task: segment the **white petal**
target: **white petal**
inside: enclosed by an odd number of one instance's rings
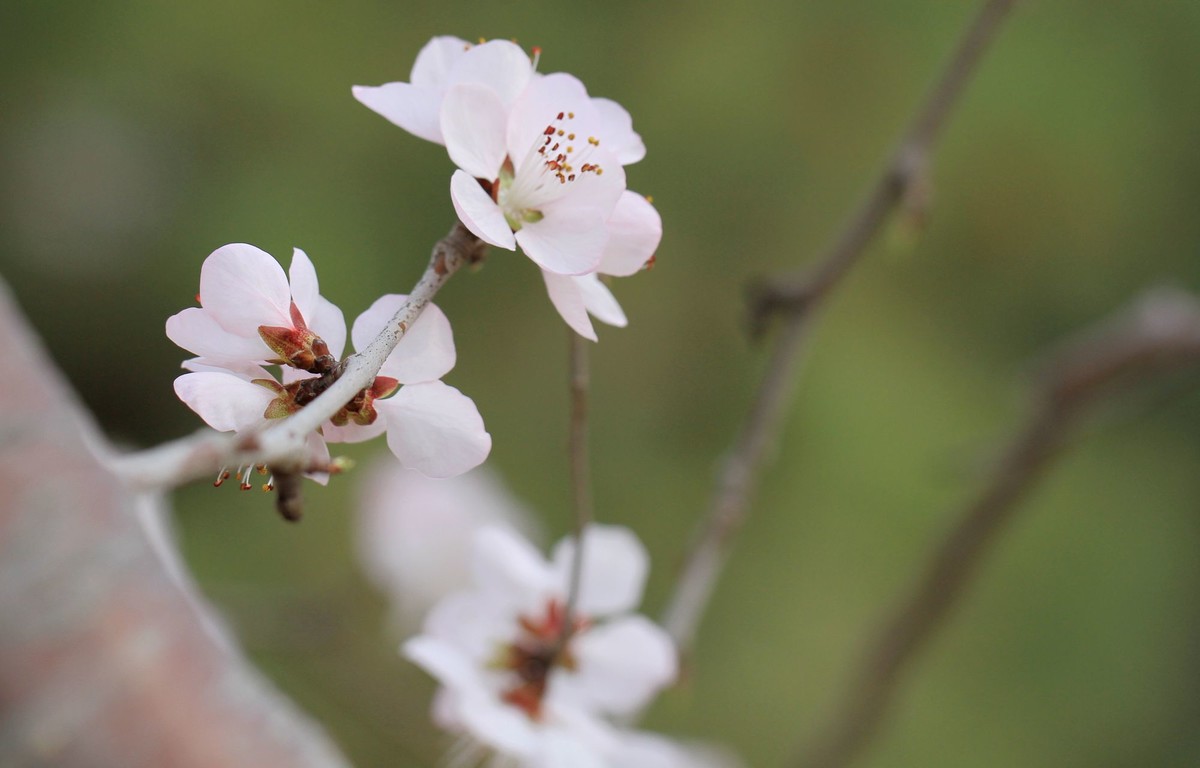
[[[225,374],[232,374],[247,381],[252,381],[256,379],[269,379],[273,376],[261,366],[255,363],[242,361],[232,362],[220,362],[208,358],[198,357],[184,361],[181,365],[183,369],[193,372],[213,372]]]
[[[577,662],[576,672],[555,679],[573,698],[587,708],[613,715],[630,714],[647,705],[657,692],[675,680],[677,673],[677,660],[674,646],[665,631],[643,616],[630,615],[597,626],[578,636],[571,646]]]
[[[525,89],[533,73],[532,63],[528,55],[516,44],[506,40],[493,40],[472,47],[457,59],[450,75],[450,83],[472,83],[486,86],[497,94],[505,105],[511,104]]]
[[[446,91],[440,110],[441,129],[450,158],[460,168],[474,177],[491,181],[497,178],[506,155],[505,134],[508,115],[500,96],[490,88],[473,84],[459,84]]]
[[[600,272],[616,276],[628,276],[640,271],[655,252],[661,240],[662,232],[661,218],[652,204],[644,197],[627,189],[618,200],[607,222],[609,237],[599,268]]]
[[[201,304],[223,328],[232,333],[249,337],[256,336],[260,325],[290,326],[290,291],[287,279],[282,268],[274,258],[256,247],[244,244],[231,244],[219,248],[206,258],[201,270],[200,291]]]
[[[571,278],[576,282],[581,292],[583,300],[588,312],[604,323],[618,327],[626,327],[627,319],[620,306],[609,289],[599,278],[598,274],[590,274]]]
[[[472,233],[488,244],[515,251],[517,241],[500,208],[482,188],[476,179],[460,169],[453,174],[451,182],[451,193],[453,205],[460,220]]]
[[[743,768],[743,764],[733,755],[722,749],[713,746],[689,743],[681,743],[649,732],[625,731],[619,733],[615,748],[610,752],[610,760],[623,768]]]
[[[525,759],[532,754],[538,743],[538,733],[528,716],[517,708],[504,704],[492,693],[476,693],[472,695],[463,695],[459,702],[459,718],[468,731],[478,740],[507,755]]]
[[[566,323],[578,334],[592,341],[597,341],[597,337],[589,317],[578,282],[582,277],[555,274],[543,269],[542,274],[552,304]]]
[[[309,328],[312,328],[312,322],[317,312],[317,301],[319,297],[319,286],[314,266],[304,251],[298,248],[294,248],[292,260],[288,273],[290,288],[291,300],[297,307]]]
[[[213,372],[196,372],[182,375],[175,380],[174,387],[176,394],[211,427],[219,431],[237,431],[264,423],[264,411],[276,395],[269,390],[232,374]]]
[[[335,305],[323,297],[317,296],[316,309],[312,317],[305,315],[305,319],[312,331],[325,341],[332,356],[340,360],[345,349],[346,333],[346,325],[342,311]]]
[[[603,146],[615,155],[622,165],[628,165],[643,159],[646,151],[642,138],[632,129],[632,119],[628,112],[616,102],[603,98],[592,98],[591,103],[599,118],[601,125],[597,130],[598,135],[602,136]]]
[[[327,466],[330,461],[330,455],[325,439],[318,432],[311,432],[306,439],[306,457],[312,466]],[[329,478],[329,472],[305,472],[305,476],[322,485],[327,485]]]
[[[447,83],[451,69],[472,46],[464,40],[451,36],[439,36],[433,38],[421,48],[411,71],[410,81],[413,85],[429,87],[439,87]]]
[[[232,333],[221,326],[209,311],[193,306],[172,316],[166,322],[166,336],[179,346],[214,363],[265,360],[275,355],[258,336],[256,326],[252,336]]]
[[[385,433],[387,427],[386,420],[379,416],[375,422],[369,425],[359,425],[352,422],[340,427],[328,422],[322,426],[322,433],[326,441],[332,443],[357,443],[367,441]]]
[[[640,601],[649,567],[649,557],[644,547],[632,531],[622,526],[592,524],[585,529],[583,567],[578,604],[580,612],[592,616],[603,616],[629,611],[635,608]],[[566,537],[557,544],[553,553],[553,562],[562,585],[568,583],[574,557],[575,545],[573,537]]]
[[[545,218],[535,223],[524,225],[515,237],[523,252],[540,267],[555,274],[574,275],[589,273],[598,268],[608,237],[603,214],[597,211],[570,211],[557,215],[546,212]]]
[[[621,768],[629,768],[624,763],[614,764],[604,759],[596,751],[579,739],[570,730],[562,728],[545,728],[536,752],[528,762],[529,768],[563,768],[567,766],[571,768],[612,768],[617,765]]]
[[[352,86],[352,93],[355,99],[399,127],[420,138],[439,144],[444,144],[441,132],[439,117],[442,95],[441,88],[422,87],[401,82],[393,82],[378,86]]]
[[[403,655],[436,678],[443,684],[456,689],[469,689],[473,686],[481,685],[477,667],[473,659],[468,658],[457,648],[439,639],[426,635],[421,635],[410,639],[401,646]]]
[[[436,381],[405,386],[391,398],[376,402],[376,407],[381,417],[387,419],[387,440],[389,447],[403,465],[417,470],[430,477],[448,477],[460,474],[482,463],[490,451],[491,439],[473,402],[453,387]]]
[[[551,593],[555,591],[556,581],[555,574],[540,553],[526,540],[510,529],[500,526],[485,526],[475,533],[471,563],[475,584],[499,603],[506,603],[519,609],[536,606]],[[565,595],[565,590],[559,589],[556,595],[561,598]]]
[[[514,163],[520,163],[534,145],[542,141],[549,125],[577,134],[577,155],[588,145],[587,138],[593,137],[597,122],[585,87],[576,77],[562,73],[557,73],[534,79],[512,105],[508,126],[506,144]],[[560,121],[557,114],[564,114]]]
[[[454,367],[456,356],[452,330],[448,318],[435,304],[428,304],[417,319],[409,328],[397,346],[385,361],[378,375],[394,378],[405,384],[433,381],[441,378]],[[364,350],[390,322],[397,311],[403,306],[408,296],[400,294],[387,294],[377,300],[355,320],[351,335],[356,350]]]

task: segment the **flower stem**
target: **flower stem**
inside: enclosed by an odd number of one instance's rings
[[[593,518],[593,507],[590,484],[590,466],[588,445],[589,369],[589,342],[569,329],[569,367],[570,419],[568,447],[575,547],[563,620],[560,648],[565,645],[574,629],[574,614],[580,591],[584,557],[584,531]]]

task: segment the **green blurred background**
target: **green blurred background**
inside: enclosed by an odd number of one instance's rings
[[[631,188],[653,195],[666,225],[656,269],[616,285],[631,327],[603,330],[594,354],[594,483],[600,518],[633,526],[656,555],[646,610],[661,609],[678,559],[762,368],[765,347],[746,341],[741,297],[748,280],[804,264],[828,240],[867,184],[976,4],[907,0],[709,3],[221,2],[6,1],[0,8],[3,108],[0,112],[0,269],[77,388],[114,439],[139,446],[186,434],[200,423],[171,393],[183,354],[162,335],[164,318],[193,302],[201,260],[224,242],[249,241],[286,260],[297,245],[315,260],[324,293],[352,318],[383,291],[405,292],[452,221],[445,151],[407,135],[351,99],[350,85],[405,80],[418,49],[433,34],[511,38],[544,48],[541,71],[568,70],[629,109],[650,153],[628,172]],[[893,226],[830,304],[778,453],[703,628],[690,677],[650,712],[650,728],[729,743],[752,766],[781,766],[823,722],[884,608],[900,594],[1021,415],[1029,361],[1054,340],[1101,317],[1147,286],[1166,282],[1200,290],[1200,5],[1191,0],[1120,4],[1076,0],[1019,4],[949,127],[935,163],[933,214],[923,231]],[[917,665],[868,766],[1194,766],[1200,763],[1200,376],[1179,377],[1105,411],[1021,510],[966,604]],[[230,619],[250,655],[363,766],[431,766],[447,743],[427,722],[432,683],[398,656],[384,625],[384,600],[363,581],[351,543],[355,474],[308,490],[308,516],[299,527],[282,524],[263,495],[198,484],[175,494],[183,548],[205,591]],[[490,464],[541,514],[552,539],[567,531],[565,333],[528,261],[496,250],[482,271],[457,277],[437,299],[454,323],[460,363],[447,380],[475,399],[495,440]],[[366,464],[383,444],[345,451]]]

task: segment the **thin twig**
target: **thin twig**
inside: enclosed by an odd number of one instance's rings
[[[370,385],[386,359],[437,292],[454,273],[466,264],[481,259],[485,245],[457,222],[448,235],[436,244],[425,272],[390,322],[367,347],[343,361],[339,378],[323,393],[297,413],[255,431],[233,434],[203,430],[191,436],[142,451],[115,457],[108,461],[110,470],[134,491],[168,488],[210,475],[225,466],[273,465],[285,470],[303,470],[306,439],[364,388]]]
[[[1061,349],[1046,366],[1035,391],[1035,406],[1024,428],[1011,443],[978,497],[955,516],[958,522],[933,553],[922,576],[879,633],[855,675],[846,700],[829,727],[821,729],[818,743],[796,764],[809,768],[844,768],[862,753],[878,730],[907,663],[925,646],[963,595],[991,546],[1018,509],[1017,503],[1046,470],[1084,408],[1102,395],[1114,394],[1120,384],[1131,385],[1166,370],[1200,363],[1200,305],[1191,296],[1160,292],[1145,297],[1130,310],[1089,335]]]
[[[569,329],[569,363],[570,421],[568,446],[575,547],[562,625],[561,644],[565,644],[574,630],[574,614],[580,591],[584,558],[584,533],[593,518],[588,440],[589,389],[590,385],[589,362],[590,342]]]
[[[769,446],[773,444],[783,421],[782,416],[797,382],[818,308],[861,256],[890,214],[925,177],[930,156],[941,130],[1014,0],[988,0],[966,31],[963,38],[870,191],[828,250],[817,260],[815,268],[798,277],[788,277],[757,288],[753,310],[754,325],[761,327],[771,313],[782,313],[782,323],[762,381],[740,433],[721,467],[709,510],[686,557],[676,588],[663,614],[663,624],[682,651],[689,649],[725,560],[733,536],[746,518],[751,494]]]

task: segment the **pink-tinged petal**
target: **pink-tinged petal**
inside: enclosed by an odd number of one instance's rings
[[[204,420],[211,427],[219,431],[238,431],[265,423],[264,412],[276,395],[272,391],[232,374],[213,372],[196,372],[182,375],[175,380],[174,387],[177,396]]]
[[[614,154],[622,165],[634,164],[644,158],[646,151],[641,137],[633,130],[631,117],[627,111],[614,101],[603,98],[592,98],[591,103],[599,121],[599,126],[596,130],[598,135],[602,137],[602,146]]]
[[[420,138],[439,144],[444,144],[440,129],[439,113],[443,91],[439,88],[422,87],[401,82],[393,82],[378,86],[352,86],[352,93],[355,99],[395,125]]]
[[[345,320],[342,311],[335,305],[323,297],[317,297],[316,309],[312,317],[304,315],[311,331],[327,343],[330,354],[340,360],[344,351],[347,333]]]
[[[243,361],[229,362],[219,362],[209,358],[197,357],[183,362],[180,367],[192,372],[212,372],[235,375],[247,381],[251,381],[255,379],[269,379],[273,378],[272,374],[258,364]]]
[[[472,400],[454,388],[437,381],[404,386],[391,398],[376,402],[376,409],[387,422],[387,440],[389,447],[404,466],[414,469],[430,477],[451,477],[477,466],[485,460],[491,448],[491,439]]]
[[[654,254],[661,240],[662,232],[661,218],[654,206],[644,197],[627,189],[618,200],[607,222],[609,238],[599,269],[602,273],[617,276],[628,276],[640,271]]]
[[[327,466],[331,460],[330,454],[325,440],[317,431],[309,434],[306,440],[306,457],[311,466]],[[323,472],[315,471],[303,473],[306,477],[322,485],[327,485],[329,480],[329,472]]]
[[[615,765],[625,768],[630,768],[626,764],[620,763],[615,764],[605,759],[593,748],[578,738],[571,730],[564,728],[544,728],[536,753],[524,764],[531,768],[561,768],[566,765],[575,768],[610,768]]]
[[[639,614],[619,618],[595,627],[579,635],[572,643],[572,652],[577,662],[576,673],[558,678],[569,696],[587,709],[614,715],[630,714],[647,705],[656,693],[675,680],[677,673],[677,655],[669,636],[657,625]]]
[[[617,327],[626,327],[627,319],[619,304],[607,286],[600,280],[598,274],[592,274],[572,277],[579,289],[588,312],[602,322]]]
[[[426,635],[420,635],[405,642],[401,648],[404,656],[419,666],[443,684],[456,689],[467,689],[480,684],[478,672],[473,661],[454,646],[442,640]]]
[[[519,709],[502,703],[498,697],[487,691],[463,692],[458,703],[458,716],[463,725],[477,740],[507,755],[519,758],[526,758],[534,752],[540,740],[538,732],[527,715]]]
[[[556,588],[556,575],[542,556],[529,542],[508,528],[497,526],[485,526],[475,534],[471,564],[475,586],[493,597],[496,603],[520,608],[537,606],[539,602],[552,593],[561,599],[566,591]]]
[[[515,251],[516,241],[501,209],[483,189],[475,178],[459,169],[453,174],[451,182],[451,193],[453,205],[460,220],[472,233],[488,244]]]
[[[500,96],[490,88],[474,84],[458,84],[445,93],[440,110],[440,121],[442,133],[451,160],[461,169],[474,177],[491,181],[497,178],[506,155],[505,132],[508,115]]]
[[[413,85],[427,87],[442,87],[448,82],[452,68],[473,45],[464,40],[451,36],[439,36],[433,38],[423,46],[416,58],[409,80]]]
[[[521,163],[535,143],[541,144],[548,126],[576,134],[575,155],[579,156],[588,145],[588,137],[595,137],[597,122],[585,86],[576,78],[568,74],[554,73],[533,80],[512,106],[507,129],[506,145],[514,163]]]
[[[281,266],[273,257],[256,247],[245,244],[230,244],[217,249],[204,262],[201,269],[200,292],[201,304],[224,329],[238,335],[254,336],[261,325],[290,327],[291,294],[287,279]]]
[[[580,288],[576,282],[582,278],[572,276],[555,274],[542,269],[542,275],[552,304],[566,323],[578,334],[592,341],[597,341],[597,337],[589,317]]]
[[[509,105],[524,91],[533,74],[532,62],[524,50],[514,43],[506,40],[493,40],[472,47],[458,58],[449,75],[449,83],[469,83],[486,86],[497,94],[504,105]]]
[[[468,591],[449,595],[440,600],[424,620],[422,628],[423,635],[440,641],[457,650],[459,654],[471,659],[477,670],[487,666],[493,659],[498,646],[511,641],[515,628],[515,616],[510,605],[493,599],[486,593],[478,591]],[[465,570],[470,564],[465,558],[462,565]]]
[[[332,443],[354,443],[363,442],[374,438],[384,433],[387,428],[386,420],[379,416],[375,422],[369,425],[360,425],[352,423],[342,426],[338,426],[327,422],[322,428],[322,433],[326,441]]]
[[[608,237],[603,215],[596,211],[582,210],[578,211],[567,211],[558,215],[547,214],[541,221],[525,225],[516,234],[516,239],[523,252],[544,270],[562,275],[578,275],[594,271],[599,265]]]
[[[649,557],[644,547],[632,531],[625,527],[593,524],[586,529],[584,536],[584,554],[578,606],[582,614],[593,616],[602,616],[631,611],[640,601],[649,566]],[[572,536],[558,542],[553,553],[553,563],[561,583],[568,584],[574,558],[575,544]]]
[[[271,358],[274,354],[258,336],[256,326],[252,336],[232,333],[221,326],[208,310],[192,307],[171,316],[166,322],[166,334],[170,340],[188,351],[214,362],[260,360]]]
[[[537,207],[547,216],[570,210],[575,211],[587,210],[600,212],[606,221],[612,216],[622,195],[626,190],[626,174],[613,155],[601,149],[597,149],[590,153],[588,160],[604,169],[602,173],[583,173],[578,175],[575,181],[559,186],[567,192],[557,196],[552,200]]]
[[[305,252],[298,248],[294,248],[292,260],[288,273],[290,286],[291,300],[296,306],[310,329],[317,309],[317,301],[319,297],[319,286],[315,268]]]
[[[744,764],[728,751],[711,745],[678,742],[649,732],[626,731],[620,732],[616,744],[609,754],[611,762],[623,768],[744,768]]]
[[[448,318],[436,305],[428,304],[416,321],[411,325],[397,346],[385,361],[378,375],[398,379],[403,385],[439,380],[454,367],[456,356],[452,330]],[[363,350],[385,328],[407,299],[405,294],[388,294],[378,299],[355,320],[351,335],[356,350]]]

